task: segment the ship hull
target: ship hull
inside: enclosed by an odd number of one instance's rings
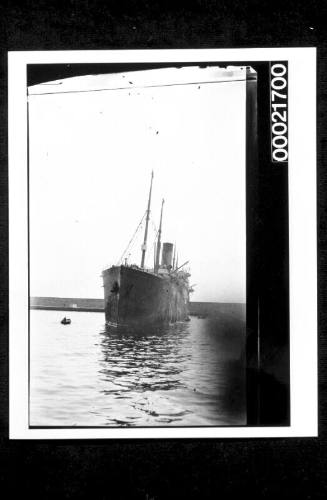
[[[159,324],[186,320],[188,317],[188,289],[184,282],[168,276],[162,277],[146,271],[125,266],[113,266],[103,272],[105,312],[106,323],[113,326],[131,326],[136,327],[146,324]]]

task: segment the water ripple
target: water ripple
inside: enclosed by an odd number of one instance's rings
[[[193,317],[190,322],[144,331],[129,331],[110,328],[103,326],[103,314],[74,312],[70,314],[73,323],[67,327],[60,325],[61,312],[52,311],[33,311],[31,313],[31,424],[38,426],[126,426],[209,425],[241,425],[245,423],[245,374],[242,352],[244,348],[245,323],[227,325],[233,336],[224,335],[221,325],[227,322],[215,323]]]

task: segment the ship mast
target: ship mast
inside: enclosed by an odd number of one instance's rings
[[[153,172],[152,170],[151,175],[151,179],[149,195],[146,216],[146,223],[145,228],[144,239],[142,247],[142,251],[141,268],[144,268],[145,257],[146,251],[147,239],[148,231],[148,227],[150,215],[151,196],[152,192]]]
[[[157,273],[159,268],[159,264],[161,245],[161,241],[162,223],[162,217],[163,213],[164,199],[162,199],[161,212],[160,219],[160,223],[158,233],[158,237],[156,249],[156,255],[155,272]]]

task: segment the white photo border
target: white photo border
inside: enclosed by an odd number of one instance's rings
[[[162,438],[238,438],[261,437],[301,437],[318,435],[317,331],[317,229],[316,204],[316,48],[289,48],[146,50],[40,51],[20,51],[8,53],[8,61],[9,203],[9,439],[51,439]],[[28,216],[27,115],[26,110],[27,64],[104,63],[169,63],[251,61],[263,62],[288,60],[289,106],[289,227],[290,321],[290,349],[291,425],[283,427],[220,427],[138,428],[29,428],[28,311]]]

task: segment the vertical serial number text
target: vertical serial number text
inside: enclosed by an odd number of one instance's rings
[[[271,146],[272,162],[288,162],[288,78],[287,63],[273,63],[270,67],[270,81],[271,103]]]

